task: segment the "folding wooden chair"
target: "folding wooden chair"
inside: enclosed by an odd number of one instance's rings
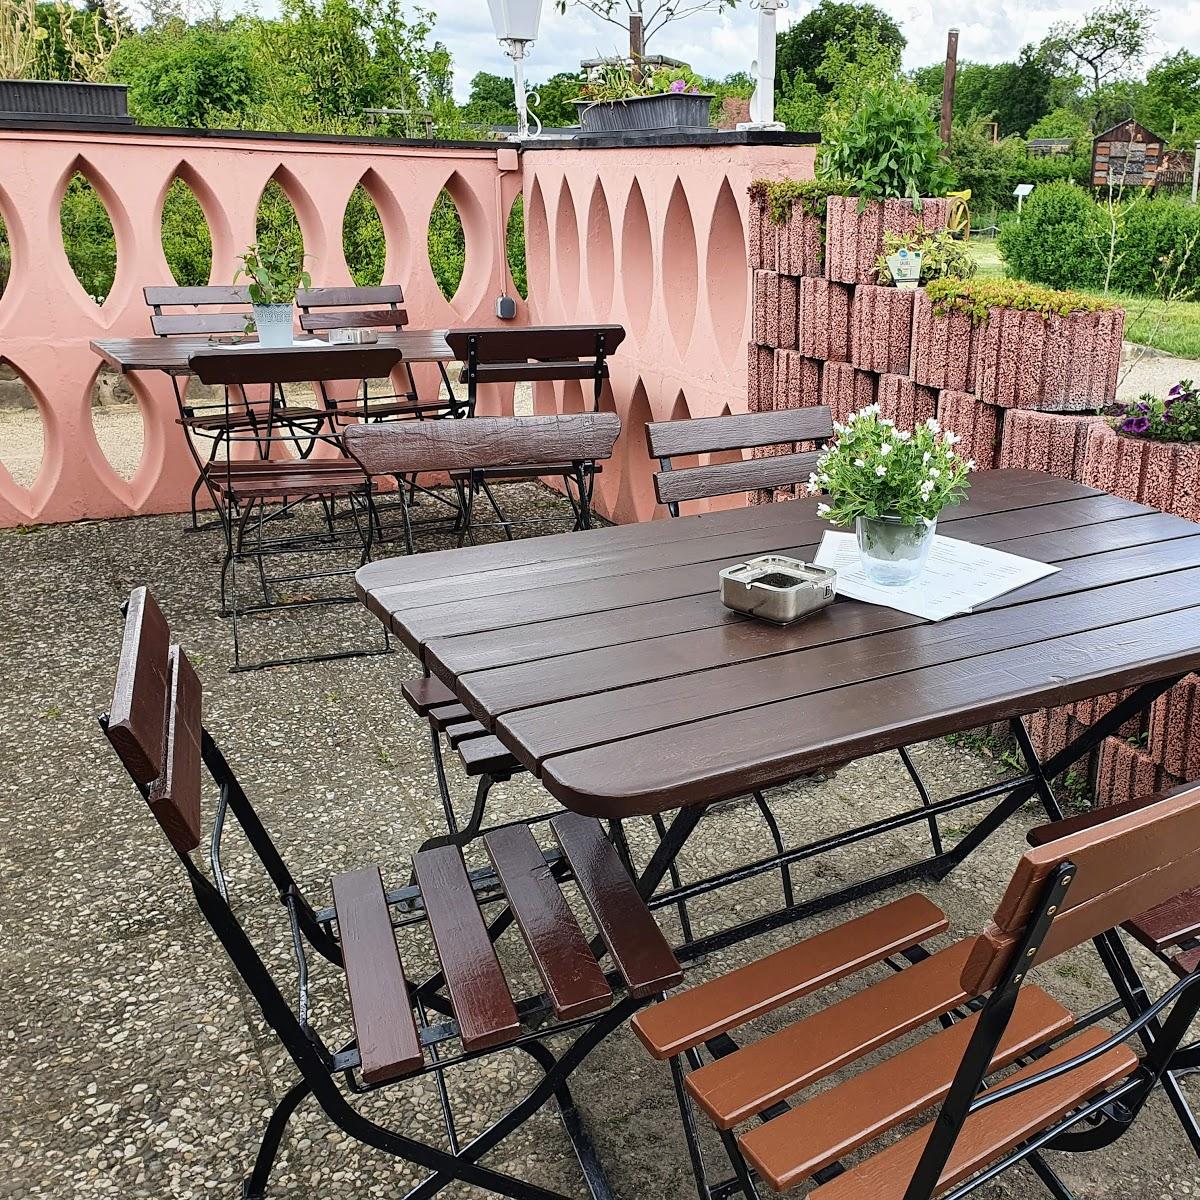
[[[610,1200],[612,1195],[568,1086],[568,1077],[600,1041],[651,997],[682,978],[678,964],[597,822],[563,812],[549,822],[557,847],[544,849],[526,824],[493,830],[485,843],[491,866],[468,872],[458,848],[441,848],[414,855],[415,885],[385,890],[378,866],[334,875],[331,906],[315,908],[302,892],[215,740],[202,724],[202,685],[145,587],[130,596],[112,706],[100,723],[177,855],[203,914],[299,1073],[268,1121],[243,1197],[261,1200],[289,1118],[310,1093],[333,1123],[359,1141],[425,1169],[425,1178],[404,1194],[410,1200],[431,1197],[455,1181],[518,1200],[566,1200],[538,1182],[520,1179],[483,1162],[484,1157],[551,1099],[555,1100],[593,1198]],[[223,837],[236,822],[287,915],[281,937],[295,953],[295,971],[283,980],[248,936],[222,867]],[[473,1059],[510,1050],[528,1055],[543,1074],[524,1096],[482,1132],[461,1138],[448,1078]],[[445,1145],[423,1141],[366,1117],[354,1102],[386,1085],[406,1089],[409,1106],[429,1092],[406,1084],[432,1075],[445,1132]],[[513,995],[493,945],[515,923],[544,992]],[[402,964],[397,935],[408,953],[431,941],[441,968],[417,983]],[[311,974],[328,968],[344,974],[346,1003],[315,1004]],[[586,903],[596,930],[584,933],[567,900],[573,891]],[[325,1038],[352,1028],[350,1041],[330,1046]],[[484,1109],[488,1097],[473,1095],[470,1110]]]
[[[344,453],[340,436],[326,418],[309,433],[313,443],[327,446],[330,456],[292,457],[294,431],[276,428],[270,417],[250,431],[229,426],[224,435],[225,459],[209,463],[205,476],[214,497],[227,540],[220,580],[222,611],[232,619],[235,670],[378,653],[388,650],[386,631],[382,648],[289,656],[243,665],[241,658],[241,620],[247,613],[358,602],[353,592],[313,596],[306,591],[313,583],[351,574],[370,558],[374,529],[370,479]],[[328,397],[327,384],[365,372],[389,373],[400,359],[401,352],[393,348],[367,346],[286,350],[251,347],[205,350],[189,358],[190,369],[204,383],[218,384],[225,388],[227,413],[233,414],[237,398],[247,386],[267,386],[283,408],[285,383],[314,382],[323,400]],[[280,556],[340,556],[342,564],[326,569],[294,569],[290,573],[269,575],[265,563]],[[253,563],[263,598],[260,603],[247,603],[239,591],[238,564]],[[295,519],[310,512],[299,507],[310,501],[320,508],[316,524]],[[250,441],[256,454],[246,459],[234,457],[233,450]]]
[[[446,336],[449,346],[464,365],[463,376],[467,385],[467,415],[475,416],[480,384],[592,380],[592,412],[599,412],[604,383],[609,375],[608,359],[625,338],[625,330],[620,325],[554,326],[449,330]],[[564,470],[546,470],[556,464],[508,462],[453,476],[457,485],[466,489],[469,498],[482,491],[508,537],[512,530],[491,488],[491,483],[568,474],[569,463],[558,464]],[[594,461],[583,463],[588,508],[599,468]]]
[[[986,931],[930,954],[922,944],[949,926],[943,914],[922,895],[911,895],[657,1004],[634,1018],[633,1029],[654,1057],[670,1061],[700,1196],[758,1195],[758,1181],[779,1192],[809,1179],[814,1200],[927,1200],[933,1196],[962,1197],[1020,1162],[1026,1162],[1058,1200],[1072,1195],[1041,1156],[1042,1149],[1081,1152],[1111,1144],[1127,1129],[1155,1088],[1177,1067],[1180,1044],[1200,1009],[1200,973],[1193,971],[1146,1007],[1129,1006],[1130,1023],[1114,1034],[1096,1024],[1123,1008],[1117,1001],[1078,1018],[1027,979],[1033,968],[1174,896],[1200,874],[1200,786],[1193,785],[1108,822],[1049,842],[1024,854]],[[754,1042],[739,1046],[732,1030],[881,963],[892,973]],[[715,1125],[735,1174],[729,1181],[710,1185],[695,1128],[696,1106]],[[895,1052],[825,1091],[797,1100],[802,1091],[884,1047]],[[936,1108],[936,1120],[851,1162],[850,1158],[918,1114]],[[931,1035],[895,1051],[894,1042],[935,1021],[941,1024]],[[1140,1057],[1122,1043],[1136,1033],[1144,1046]],[[1017,1072],[995,1079],[995,1073],[1017,1064]]]
[[[221,506],[206,478],[230,430],[255,432],[268,429],[289,431],[297,452],[310,453],[313,447],[312,434],[320,428],[324,416],[312,406],[288,406],[278,403],[274,391],[262,400],[239,393],[232,404],[227,390],[223,403],[199,403],[187,400],[181,382],[191,374],[171,371],[170,376],[179,415],[177,422],[183,430],[198,473],[190,497],[192,529],[200,529],[196,504],[201,488],[208,487],[215,508]],[[146,303],[151,307],[151,329],[158,337],[214,337],[244,333],[253,316],[247,287],[221,285],[192,287],[149,286],[142,289]],[[258,449],[263,458],[270,450],[265,442]]]
[[[458,545],[479,525],[472,522],[473,498],[488,478],[560,476],[572,510],[574,530],[591,527],[589,471],[597,461],[610,458],[622,425],[615,413],[600,412],[526,417],[477,417],[459,422],[401,422],[347,427],[344,435],[346,448],[369,476],[399,476],[446,471],[454,482],[459,495],[462,514],[458,530]],[[401,491],[405,546],[410,554],[414,552],[413,527],[408,501]],[[496,506],[498,521],[481,524],[500,524],[511,539],[511,524]]]

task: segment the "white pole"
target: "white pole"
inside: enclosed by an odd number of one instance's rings
[[[516,136],[518,140],[527,140],[529,133],[527,101],[523,70],[523,60],[525,49],[525,43],[517,41],[508,41],[508,51],[513,61],[514,91],[517,114],[517,129]]]
[[[1192,191],[1191,198],[1193,204],[1196,204],[1198,199],[1198,193],[1200,193],[1200,139],[1195,142],[1195,154],[1193,172]]]
[[[776,41],[777,11],[787,5],[787,0],[757,0],[759,11],[757,38],[757,56],[755,64],[756,86],[751,100],[750,123],[738,125],[738,129],[782,129],[774,117],[774,85],[776,62]]]

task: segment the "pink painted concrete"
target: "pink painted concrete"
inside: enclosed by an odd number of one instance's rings
[[[892,287],[863,285],[855,288],[851,308],[851,341],[850,360],[856,367],[881,373],[908,376],[910,367],[914,291],[902,291]]]
[[[806,358],[797,351],[779,350],[774,353],[774,389],[772,410],[780,410],[812,407],[822,404],[821,373],[822,365],[819,360]]]
[[[655,505],[643,429],[647,421],[746,410],[746,344],[752,339],[747,234],[750,184],[757,178],[812,178],[815,153],[813,146],[720,146],[539,150],[522,154],[527,221],[531,319],[539,324],[613,320],[625,325],[628,337],[610,363],[611,385],[604,403],[620,414],[624,426],[613,463],[597,480],[598,509],[605,515],[624,522],[666,515]],[[581,247],[578,266],[560,252],[563,244]]]
[[[966,458],[974,460],[977,470],[993,469],[996,463],[999,435],[998,411],[993,406],[979,402],[969,393],[943,389],[939,394],[937,417],[943,428],[959,435],[963,442],[956,448]]]
[[[881,409],[881,415],[895,422],[900,429],[911,430],[928,419],[936,416],[938,396],[937,389],[916,385],[911,378],[893,374],[882,374],[879,379],[877,399]]]
[[[1021,409],[1007,410],[1004,418],[998,466],[1039,470],[1066,479],[1082,481],[1090,429],[1103,418],[1045,413]]]
[[[1008,309],[991,309],[981,330],[978,355],[977,394],[981,400],[1007,408],[1029,408],[1047,410],[1098,409],[1115,400],[1125,316],[1123,310],[1089,313],[1073,313],[1065,317]]]
[[[1119,435],[1106,422],[1098,421],[1090,428],[1081,482],[1192,520],[1200,520],[1200,444],[1163,443]]]
[[[1148,751],[1170,776],[1187,780],[1200,779],[1200,675],[1191,674],[1157,700],[1151,710],[1149,729]]]
[[[919,384],[940,389],[975,392],[976,365],[979,331],[967,314],[957,311],[937,315],[925,289],[917,289],[914,305],[912,353],[911,357],[912,377]]]
[[[849,286],[819,278],[805,277],[800,282],[799,349],[806,357],[833,362],[847,362],[850,354],[850,315],[852,290]]]
[[[801,205],[795,204],[787,221],[775,227],[777,250],[777,270],[782,274],[794,276],[822,276],[824,271],[822,224],[818,218],[805,212]]]
[[[871,201],[863,206],[857,197],[835,197],[827,201],[826,244],[826,275],[829,279],[847,283],[873,284],[878,281],[877,260],[883,249],[884,232],[910,233],[922,228],[933,230],[944,228],[948,219],[949,203],[946,199],[924,199],[918,212],[912,201],[901,200]]]
[[[845,423],[852,412],[874,403],[877,377],[872,373],[859,370],[847,363],[825,362],[821,372],[822,403],[831,409],[834,421]]]
[[[438,327],[489,321],[495,296],[506,281],[499,210],[506,214],[519,185],[519,173],[499,171],[496,151],[189,136],[182,134],[0,131],[0,206],[13,250],[12,276],[0,304],[0,354],[25,380],[38,404],[46,443],[40,472],[31,489],[22,489],[0,466],[0,526],[183,510],[194,478],[166,377],[133,377],[145,433],[142,461],[129,483],[116,474],[95,438],[90,411],[92,387],[101,362],[88,346],[92,338],[150,335],[141,289],[144,285],[173,283],[160,240],[162,198],[176,176],[188,183],[205,212],[213,243],[212,282],[231,282],[237,254],[255,238],[255,211],[264,186],[274,178],[289,196],[298,215],[313,282],[326,286],[352,283],[342,253],[342,218],[352,189],[362,180],[380,212],[388,245],[385,280],[403,284],[413,327]],[[108,209],[116,237],[117,267],[113,289],[101,307],[85,295],[68,264],[61,239],[59,208],[64,189],[76,170],[90,179]],[[451,192],[462,218],[467,248],[465,274],[452,302],[442,296],[429,265],[426,244],[429,213],[443,186]]]

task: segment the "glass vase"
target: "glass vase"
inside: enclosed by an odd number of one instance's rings
[[[865,574],[870,581],[883,586],[901,586],[912,582],[920,576],[929,555],[936,529],[936,518],[929,520],[920,517],[915,524],[905,524],[898,515],[885,515],[877,518],[860,517],[856,519],[856,531],[861,563]]]

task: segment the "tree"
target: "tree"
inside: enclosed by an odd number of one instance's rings
[[[1090,141],[1091,130],[1087,119],[1071,108],[1062,107],[1052,110],[1028,129],[1028,138],[1059,139],[1069,138],[1078,144]]]
[[[487,127],[498,125],[515,125],[517,120],[514,79],[485,72],[479,72],[472,78],[468,99],[461,111],[464,119],[471,123]]]
[[[1149,69],[1137,113],[1141,122],[1177,146],[1191,145],[1200,135],[1200,57],[1182,48],[1174,54],[1164,58]]]
[[[644,56],[645,49],[651,38],[668,24],[704,12],[720,13],[736,7],[738,0],[556,0],[558,11],[565,12],[569,6],[581,7],[607,22],[629,31],[629,57],[635,61]]]
[[[580,95],[581,79],[576,73],[562,72],[533,87],[539,100],[533,110],[543,125],[549,128],[564,128],[579,124],[578,110],[572,102]]]
[[[830,49],[856,44],[862,36],[869,36],[882,47],[892,52],[897,65],[906,40],[899,27],[889,15],[871,3],[852,3],[839,0],[821,0],[815,8],[777,36],[776,63],[776,87],[786,80],[793,81],[798,70],[822,92],[829,93],[834,85],[828,80],[820,77],[819,72]]]
[[[1041,48],[1046,61],[1074,66],[1083,76],[1089,91],[1094,127],[1098,127],[1103,87],[1126,77],[1143,57],[1149,43],[1156,14],[1153,9],[1130,0],[1106,0],[1076,24],[1064,23],[1054,26]]]

